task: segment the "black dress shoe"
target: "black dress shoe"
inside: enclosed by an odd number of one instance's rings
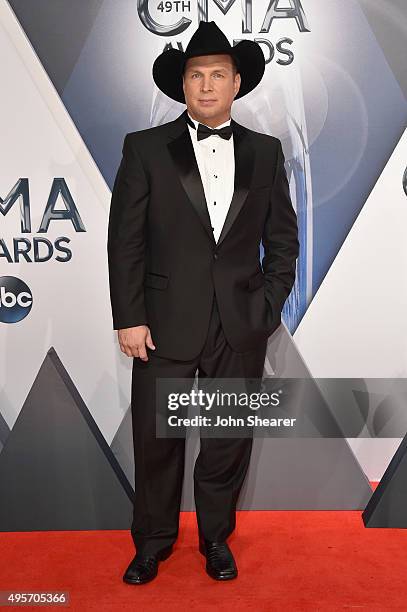
[[[236,578],[238,574],[238,572],[233,555],[227,543],[225,542],[212,542],[202,538],[199,538],[199,550],[206,558],[206,571],[214,580],[228,580]]]
[[[172,546],[156,554],[149,554],[137,553],[129,565],[123,577],[123,581],[130,584],[143,584],[152,580],[157,576],[159,561],[167,559],[172,554]]]

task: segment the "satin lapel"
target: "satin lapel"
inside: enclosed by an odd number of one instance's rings
[[[204,191],[196,158],[188,128],[185,121],[185,129],[173,140],[166,144],[172,157],[182,184],[203,225],[211,239],[215,243]]]
[[[173,140],[166,144],[173,160],[182,184],[203,225],[214,245],[219,245],[224,239],[231,228],[247,197],[253,171],[255,151],[249,142],[245,128],[232,119],[231,123],[233,130],[235,166],[234,192],[226,218],[218,242],[214,238],[209,214],[202,182],[187,124],[185,119],[186,110],[173,123],[170,135]]]
[[[230,230],[244,203],[248,194],[253,172],[255,151],[249,142],[245,128],[232,119],[231,123],[233,130],[234,146],[235,168],[234,193],[230,205],[220,236],[217,242],[218,247]]]

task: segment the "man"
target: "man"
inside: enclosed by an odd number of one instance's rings
[[[108,233],[108,259],[113,322],[122,352],[133,359],[132,382],[132,412],[136,489],[131,533],[137,552],[122,578],[126,583],[141,584],[156,578],[159,562],[169,556],[177,536],[184,464],[185,439],[156,437],[156,380],[160,378],[189,379],[210,377],[262,377],[268,337],[281,323],[281,310],[294,282],[296,260],[299,250],[296,216],[291,203],[281,144],[277,138],[252,131],[230,117],[232,102],[255,88],[263,76],[265,65],[264,54],[257,43],[243,40],[233,47],[213,21],[200,23],[184,52],[172,48],[162,53],[153,64],[153,78],[158,87],[172,99],[186,103],[187,108],[175,121],[126,135],[123,146],[123,155],[113,188]],[[228,580],[237,577],[237,566],[226,540],[235,527],[235,506],[248,468],[253,438],[202,438],[199,455],[194,466],[194,490],[199,536],[199,550],[206,558],[206,571],[215,580]],[[263,270],[259,260],[260,241],[264,247]]]

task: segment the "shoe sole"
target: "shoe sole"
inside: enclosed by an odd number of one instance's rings
[[[125,582],[127,584],[135,585],[139,585],[146,584],[150,582],[156,578],[157,574],[154,575],[154,576],[146,580],[140,581],[128,579],[123,577],[123,582]]]
[[[217,581],[226,581],[230,580],[235,579],[237,578],[238,574],[233,575],[229,576],[219,577],[221,576],[215,576],[211,574],[207,571],[207,575],[211,577],[213,579]]]

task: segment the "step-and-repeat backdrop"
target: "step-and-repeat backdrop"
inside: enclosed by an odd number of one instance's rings
[[[297,212],[301,244],[296,283],[283,309],[283,323],[269,341],[264,375],[307,378],[317,387],[322,379],[349,381],[338,392],[343,409],[357,412],[359,426],[349,435],[255,439],[250,471],[238,507],[249,509],[363,509],[371,494],[370,480],[379,480],[407,429],[406,418],[397,403],[389,402],[376,379],[407,379],[407,213],[405,165],[407,157],[405,79],[403,67],[406,16],[397,0],[384,3],[355,0],[308,0],[237,2],[102,0],[78,3],[37,0],[35,8],[23,0],[0,0],[0,213],[0,530],[126,528],[130,526],[134,481],[130,402],[131,360],[120,352],[111,318],[107,266],[106,239],[111,190],[120,159],[124,134],[173,120],[186,108],[163,95],[152,82],[153,59],[167,47],[185,49],[200,20],[215,20],[233,44],[245,39],[258,41],[267,60],[264,78],[255,90],[232,105],[232,117],[249,128],[277,136],[282,142],[293,203]],[[192,468],[200,440],[188,438],[183,509],[193,509]],[[320,402],[321,420],[329,406]]]

